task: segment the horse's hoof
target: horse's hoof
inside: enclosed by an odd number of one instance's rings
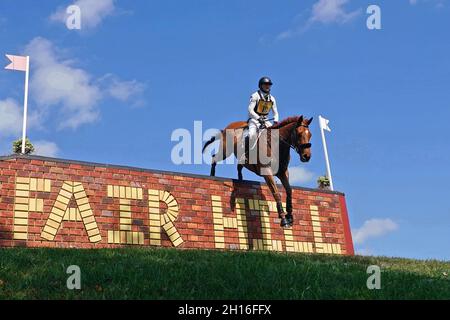
[[[287,214],[286,217],[287,222],[291,227],[293,224],[293,218],[292,214]]]
[[[284,228],[289,227],[289,224],[286,218],[281,218],[280,226]]]

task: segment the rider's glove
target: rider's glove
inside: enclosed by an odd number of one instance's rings
[[[258,120],[260,124],[264,124],[265,123],[265,119],[263,117],[259,117]]]

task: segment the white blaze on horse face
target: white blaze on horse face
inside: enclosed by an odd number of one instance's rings
[[[305,128],[303,132],[302,138],[303,137],[305,137],[304,141],[300,142],[303,143],[309,143],[310,138],[311,136],[310,132],[308,128]]]
[[[304,133],[307,137],[309,134],[309,129],[305,129],[304,132]]]

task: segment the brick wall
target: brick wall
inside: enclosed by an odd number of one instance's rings
[[[190,248],[252,250],[266,250],[344,254],[353,255],[353,248],[344,195],[338,192],[326,192],[313,189],[297,188],[293,189],[294,225],[291,229],[281,229],[272,195],[266,185],[254,182],[177,173],[32,156],[0,156],[0,246],[100,248],[112,248],[126,246],[156,246]],[[282,189],[283,200],[286,195]]]

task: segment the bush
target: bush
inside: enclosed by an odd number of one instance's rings
[[[13,142],[13,153],[17,154],[21,154],[22,152],[22,139],[19,139]],[[26,138],[25,143],[25,154],[30,154],[34,152],[35,151],[34,147],[28,138]]]
[[[330,182],[327,176],[320,176],[317,181],[319,190],[320,189],[329,189],[330,187]]]

